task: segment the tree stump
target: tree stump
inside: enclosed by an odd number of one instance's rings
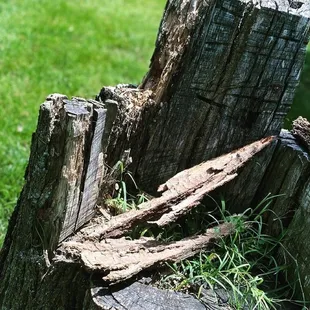
[[[127,289],[120,296],[111,285],[131,278],[145,268],[156,267],[165,261],[178,261],[212,245],[217,238],[232,233],[235,227],[225,224],[210,229],[206,233],[168,244],[159,243],[149,239],[127,240],[122,236],[137,224],[164,226],[174,221],[196,206],[206,194],[227,186],[227,194],[232,195],[235,205],[249,206],[270,189],[278,193],[288,191],[290,195],[284,210],[291,213],[286,226],[293,227],[299,222],[294,216],[306,211],[294,208],[291,202],[296,198],[304,203],[309,200],[309,166],[306,160],[300,166],[297,158],[306,158],[307,153],[297,146],[293,137],[285,133],[276,138],[280,132],[284,118],[291,104],[302,66],[309,35],[310,4],[304,2],[299,8],[289,1],[212,0],[208,1],[170,0],[166,6],[149,71],[138,89],[129,84],[103,88],[95,100],[72,98],[57,94],[51,95],[41,106],[37,129],[33,136],[30,158],[25,177],[26,182],[12,217],[0,256],[0,309],[103,309],[114,307],[121,309],[138,309],[136,298],[128,305]],[[116,181],[111,169],[120,159],[128,165],[140,187],[158,197],[144,204],[140,210],[117,216],[107,223],[96,211],[97,206],[104,206],[104,199]],[[120,299],[117,305],[110,304],[104,296],[107,291]],[[293,132],[308,141],[303,125]],[[305,266],[301,280],[306,286],[310,273]],[[280,197],[274,201],[273,208],[277,212],[281,203]],[[173,296],[167,292],[160,309],[165,309],[165,301]],[[147,301],[140,309],[150,308],[151,301]],[[280,184],[273,180],[282,171]],[[142,290],[140,286],[134,286],[134,290]],[[298,174],[291,177],[299,166]],[[144,286],[145,293],[151,289]],[[158,186],[163,194],[157,193]]]

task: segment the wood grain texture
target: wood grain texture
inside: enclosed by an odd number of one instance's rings
[[[30,157],[25,178],[26,182],[13,215],[7,236],[0,254],[0,307],[4,309],[36,309],[34,305],[34,296],[40,284],[41,290],[44,285],[42,279],[49,270],[54,251],[63,239],[74,232],[78,225],[83,225],[93,214],[101,182],[102,158],[102,140],[105,111],[100,103],[79,98],[69,100],[65,95],[54,94],[47,97],[46,101],[41,105],[40,110],[37,129],[33,136]],[[67,287],[66,281],[71,277],[75,276],[71,269],[68,273],[68,279],[61,282]],[[25,279],[29,280],[18,283],[17,279]],[[80,207],[84,197],[83,213]],[[95,127],[95,121],[99,119],[100,123]],[[96,119],[93,114],[97,113]],[[17,293],[19,298],[14,297]]]
[[[204,8],[199,11],[199,4],[204,1],[190,1],[196,4],[198,17],[195,18],[196,25],[193,32],[188,32],[187,43],[177,67],[170,73],[171,77],[164,86],[165,90],[158,90],[165,70],[158,70],[163,45],[169,52],[169,38],[174,35],[168,32],[174,22],[174,28],[182,27],[183,20],[182,1],[170,1],[164,15],[150,69],[150,80],[147,75],[141,87],[155,91],[154,98],[157,103],[162,102],[160,110],[149,125],[148,136],[143,143],[144,155],[139,162],[136,172],[139,182],[146,188],[152,187],[154,183],[162,183],[177,172],[203,161],[230,151],[266,136],[279,134],[285,116],[291,105],[303,63],[309,35],[309,4],[305,3],[300,10],[290,9],[288,1],[248,1],[228,0],[208,1]],[[174,16],[180,14],[180,20]],[[163,95],[158,97],[157,92]],[[175,42],[172,37],[171,44]]]
[[[64,132],[65,145],[62,153],[63,155],[63,159],[60,176],[55,182],[57,182],[57,188],[51,200],[52,202],[50,208],[59,212],[58,227],[51,227],[47,228],[53,233],[55,239],[53,249],[57,244],[74,231],[75,225],[79,212],[79,207],[82,183],[84,183],[84,178],[83,171],[85,163],[87,159],[86,150],[89,136],[91,135],[90,120],[91,116],[84,105],[77,101],[63,100],[67,123]],[[56,221],[49,221],[52,223],[56,223]]]
[[[146,238],[142,237],[137,240],[129,240],[125,238],[111,239],[105,239],[100,242],[96,242],[84,240],[77,242],[74,239],[63,243],[58,250],[59,256],[55,255],[55,261],[60,262],[66,257],[75,257],[86,270],[91,273],[95,272],[104,275],[103,280],[113,284],[123,281],[137,274],[143,270],[158,266],[166,262],[175,262],[192,256],[204,249],[208,248],[213,245],[215,241],[224,236],[231,235],[234,231],[234,227],[232,223],[225,223],[209,229],[203,234],[182,239],[181,241],[166,243],[157,242],[152,238]]]
[[[259,152],[270,145],[273,141],[273,137],[269,137],[253,143],[240,149],[230,153],[183,171],[178,174],[159,187],[159,189],[162,193],[162,196],[139,205],[139,210],[132,210],[114,217],[109,222],[96,225],[92,225],[90,229],[86,228],[81,231],[82,239],[97,240],[101,240],[105,238],[114,238],[122,236],[139,224],[145,225],[147,223],[162,227],[174,222],[181,217],[185,215],[198,205],[207,194],[229,182],[238,176],[238,171]]]
[[[253,205],[257,204],[269,194],[279,196],[272,200],[270,206],[271,213],[268,218],[268,227],[267,232],[273,235],[277,236],[282,233],[284,228],[287,228],[293,217],[295,212],[299,207],[298,198],[303,187],[310,174],[310,158],[308,153],[299,145],[296,139],[287,130],[282,130],[278,143],[266,172],[258,187],[256,196],[254,199]]]
[[[90,144],[90,152],[85,179],[83,186],[80,190],[82,194],[80,205],[78,211],[78,215],[75,223],[74,232],[94,216],[95,212],[95,208],[99,195],[99,193],[104,172],[104,158],[102,140],[105,128],[106,112],[108,110],[101,108],[94,108],[94,113],[93,126],[96,126],[93,130],[93,135]]]
[[[138,282],[135,282],[124,287],[119,287],[108,289],[105,287],[95,287],[91,289],[90,295],[97,306],[96,310],[101,309],[134,310],[146,310],[144,309],[153,310],[206,310],[206,306],[193,296],[179,292],[163,290]],[[213,307],[209,309],[216,310],[213,303],[205,303]],[[231,310],[227,308],[221,310]],[[88,310],[90,308],[84,308]]]
[[[133,244],[124,239],[111,239],[133,228],[138,219],[152,225],[162,226],[174,221],[198,204],[204,195],[236,177],[239,168],[256,154],[265,143],[271,146],[257,161],[263,165],[261,171],[256,167],[252,170],[246,167],[241,172],[244,178],[236,189],[247,187],[240,196],[240,203],[247,199],[254,201],[270,190],[275,194],[288,193],[284,200],[280,197],[274,200],[272,210],[281,217],[291,214],[284,225],[292,228],[308,224],[307,209],[309,202],[309,158],[307,152],[297,145],[293,137],[287,134],[282,135],[275,147],[268,139],[223,157],[216,157],[270,135],[278,135],[283,119],[291,104],[298,81],[309,36],[309,3],[302,1],[297,5],[294,1],[200,0],[168,0],[150,69],[140,88],[124,85],[103,88],[98,97],[101,102],[55,94],[48,97],[41,107],[37,129],[33,137],[25,184],[11,220],[3,248],[0,253],[0,309],[96,309],[95,301],[88,295],[94,276],[101,281],[117,282],[159,262],[187,257],[192,247],[198,252],[210,239],[210,235],[199,235],[178,244],[172,253],[168,245],[155,248],[142,239]],[[106,174],[103,167],[103,159],[107,167],[124,158],[129,163],[136,181],[145,189],[155,192],[160,183],[163,196],[143,205],[141,211],[117,217],[105,226],[99,228],[97,218],[66,243],[68,251],[61,249],[56,253],[60,241],[72,234],[93,215],[97,199],[104,190]],[[310,273],[305,260],[296,256],[302,267],[302,283],[308,286]],[[305,228],[297,237],[292,230],[286,242],[291,246],[309,231]],[[200,164],[215,157],[212,162],[189,171],[183,170]],[[279,226],[274,226],[274,217],[268,223],[279,233]],[[115,266],[114,253],[119,260],[119,271]],[[235,201],[237,205],[239,192],[235,191]],[[159,250],[166,254],[159,258]],[[251,179],[251,171],[257,176]]]
[[[290,224],[288,227],[287,235],[283,241],[284,249],[281,249],[280,253],[283,258],[283,261],[289,264],[289,271],[288,273],[289,279],[293,284],[298,278],[300,282],[296,284],[297,288],[296,293],[299,298],[304,298],[308,300],[310,296],[310,284],[309,286],[310,269],[309,265],[310,249],[309,235],[310,231],[310,216],[309,218],[310,210],[310,169],[308,169],[308,179],[299,193],[297,202],[298,207]],[[310,160],[307,165],[310,166]]]

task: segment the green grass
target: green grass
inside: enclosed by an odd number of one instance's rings
[[[211,227],[220,223],[232,223],[235,229],[234,233],[218,241],[213,249],[204,251],[194,257],[169,266],[171,273],[159,279],[157,283],[161,288],[179,290],[192,293],[199,298],[203,297],[205,291],[211,289],[225,295],[228,303],[236,310],[247,309],[260,310],[277,309],[277,305],[283,301],[289,301],[296,286],[300,287],[300,282],[286,284],[285,277],[288,266],[279,264],[278,247],[283,247],[281,242],[285,234],[284,232],[276,238],[264,233],[265,227],[263,220],[274,197],[268,196],[254,209],[248,209],[238,215],[231,215],[226,209],[225,203],[222,199],[218,221],[212,214],[206,215],[211,221]],[[300,305],[305,305],[305,301],[299,301]],[[298,264],[294,267],[298,272]],[[201,217],[195,219],[200,222]]]
[[[39,106],[48,94],[55,92],[85,97],[93,97],[103,85],[113,85],[117,83],[138,83],[146,72],[153,49],[158,27],[166,0],[148,0],[144,1],[134,0],[87,0],[79,2],[72,0],[1,0],[0,5],[0,97],[1,103],[0,138],[0,247],[6,230],[7,222],[23,184],[23,175],[28,160],[31,135],[35,129]]]
[[[188,214],[174,223],[163,228],[154,227],[146,222],[135,227],[128,236],[132,239],[138,239],[143,236],[147,236],[163,242],[176,241],[186,237],[202,233],[222,223],[231,223],[235,230],[231,235],[219,239],[212,250],[204,250],[198,255],[171,265],[167,264],[168,269],[160,269],[153,279],[153,284],[164,289],[170,289],[193,294],[200,298],[206,298],[212,292],[214,299],[220,301],[223,297],[232,308],[238,310],[246,309],[261,310],[277,309],[282,302],[294,303],[306,310],[306,304],[299,274],[299,267],[296,261],[292,263],[297,275],[295,282],[287,281],[288,264],[279,257],[279,249],[285,252],[286,256],[293,257],[283,245],[282,241],[285,234],[285,230],[277,237],[271,236],[265,233],[266,224],[262,220],[270,215],[269,207],[276,196],[269,195],[254,209],[249,208],[241,214],[230,214],[226,207],[225,201],[221,200],[221,205],[211,198],[210,202],[215,203],[216,208],[208,207],[201,205],[194,209]],[[120,161],[115,168],[119,173],[118,185],[114,198],[104,201],[109,207],[113,206],[112,211],[116,210],[120,213],[133,209],[139,208],[139,203],[132,205],[132,199],[128,199],[129,195],[124,178],[126,172],[122,163]],[[303,300],[291,300],[296,289],[302,292]],[[206,209],[214,210],[206,213]]]

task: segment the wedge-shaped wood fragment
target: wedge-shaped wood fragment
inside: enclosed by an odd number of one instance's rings
[[[137,225],[148,221],[151,224],[155,224],[161,227],[173,222],[190,211],[193,207],[197,206],[205,195],[235,178],[238,170],[256,154],[270,144],[274,139],[272,136],[255,142],[230,153],[206,162],[181,172],[176,175],[159,187],[159,191],[163,192],[161,197],[153,199],[151,201],[141,204],[139,210],[133,210],[115,217],[105,224],[92,229],[92,232],[88,230],[84,233],[91,239],[115,238],[123,235]]]
[[[111,283],[116,283],[127,279],[137,274],[141,271],[161,264],[165,262],[176,262],[194,255],[203,249],[209,248],[217,240],[234,232],[234,227],[232,223],[225,223],[213,228],[208,229],[205,234],[190,237],[177,242],[161,243],[151,238],[141,238],[137,240],[128,240],[124,238],[116,239],[106,239],[100,242],[94,242],[90,241],[80,242],[72,241],[64,242],[59,250],[59,256],[54,259],[57,260],[63,260],[63,254],[67,257],[78,257],[88,272],[98,272],[104,274],[103,279]]]

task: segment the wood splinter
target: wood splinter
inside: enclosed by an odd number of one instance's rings
[[[162,191],[162,196],[139,205],[139,210],[132,210],[114,217],[107,223],[98,225],[94,227],[86,228],[81,231],[82,241],[85,237],[89,240],[101,240],[105,238],[116,238],[124,235],[137,225],[148,222],[150,224],[162,227],[174,222],[198,205],[203,198],[210,192],[220,187],[234,179],[238,174],[238,170],[244,166],[253,156],[272,143],[276,139],[273,137],[268,137],[255,142],[237,150],[188,169],[177,174],[159,187],[159,191]]]
[[[180,241],[167,243],[157,241],[152,238],[141,238],[137,240],[128,240],[123,236],[137,225],[147,223],[162,227],[174,222],[193,208],[198,205],[202,198],[211,191],[234,179],[238,175],[237,171],[256,154],[274,141],[274,137],[269,137],[253,143],[238,150],[201,164],[177,174],[158,188],[163,192],[162,196],[140,205],[140,210],[134,210],[114,217],[108,223],[85,228],[67,242],[63,242],[55,257],[53,262],[60,262],[72,257],[78,260],[85,270],[92,273],[96,272],[104,275],[102,279],[112,284],[123,281],[137,274],[141,271],[168,262],[176,262],[194,255],[203,249],[209,248],[217,240],[234,232],[234,226],[230,223],[224,223],[209,229],[203,234],[189,237]]]

